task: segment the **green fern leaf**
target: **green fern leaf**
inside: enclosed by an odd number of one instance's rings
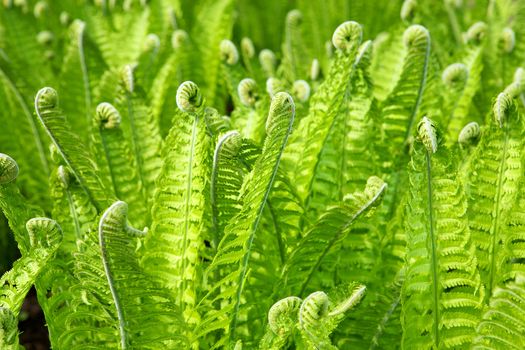
[[[504,285],[496,287],[493,291],[489,306],[484,313],[482,319],[477,328],[477,335],[475,339],[472,348],[477,350],[486,349],[520,349],[525,340],[523,330],[525,310],[525,292],[523,275],[519,275],[514,282]]]
[[[510,213],[518,195],[520,182],[523,177],[522,173],[523,163],[521,155],[524,140],[522,118],[518,112],[512,98],[505,93],[501,93],[495,101],[493,115],[495,119],[482,132],[482,136],[471,161],[469,184],[470,191],[469,222],[473,240],[477,248],[476,252],[483,280],[487,289],[487,297],[490,297],[492,291],[500,282],[500,269],[506,268],[501,259],[505,259],[506,252],[502,244],[505,240],[506,230],[505,219]]]
[[[185,317],[193,323],[199,318],[192,308],[196,301],[196,285],[200,274],[199,263],[199,255],[204,245],[204,214],[206,206],[206,193],[209,177],[211,155],[208,151],[210,142],[205,122],[202,96],[197,86],[192,82],[185,82],[178,88],[177,101],[180,109],[175,116],[174,124],[165,142],[163,153],[164,163],[158,181],[152,212],[152,233],[146,237],[144,258],[142,262],[145,269],[163,285],[172,290],[178,302],[187,305]]]
[[[244,181],[241,192],[242,207],[239,213],[231,219],[225,229],[224,236],[219,245],[217,253],[207,272],[208,277],[214,271],[219,271],[224,277],[213,286],[207,298],[224,286],[229,286],[229,291],[220,294],[217,299],[224,301],[219,312],[211,311],[200,326],[199,332],[208,333],[209,323],[216,321],[220,324],[213,327],[221,327],[227,331],[226,337],[222,338],[220,343],[235,339],[235,333],[241,307],[244,286],[250,266],[250,259],[251,251],[264,209],[276,175],[280,159],[292,127],[295,112],[293,100],[288,93],[278,93],[272,101],[266,127],[267,135],[261,155],[257,160],[252,170]],[[228,319],[224,319],[219,315],[228,315]]]
[[[484,295],[481,279],[476,267],[475,247],[471,243],[467,220],[467,203],[461,184],[457,179],[457,168],[454,157],[440,143],[435,126],[425,116],[418,126],[418,135],[420,142],[416,143],[410,166],[410,203],[406,208],[407,251],[406,260],[407,266],[405,282],[403,286],[402,297],[403,310],[401,319],[403,326],[403,347],[423,349],[462,347],[472,342]]]
[[[301,295],[307,290],[310,281],[317,270],[322,264],[326,256],[335,251],[348,234],[351,227],[359,217],[378,204],[378,200],[386,189],[386,184],[380,179],[376,177],[370,177],[367,183],[367,186],[363,192],[357,192],[351,195],[341,204],[330,209],[320,217],[318,222],[306,233],[304,237],[290,255],[283,272],[282,283],[288,288]]]
[[[38,118],[51,140],[79,183],[95,207],[100,211],[108,200],[106,192],[99,178],[96,173],[96,165],[90,157],[85,147],[82,147],[82,143],[77,135],[73,133],[63,113],[59,108],[58,95],[54,89],[47,87],[40,90],[37,94],[35,100],[35,108]]]
[[[187,342],[180,334],[180,326],[184,324],[168,290],[162,290],[148,279],[141,270],[138,264],[138,258],[135,253],[135,237],[145,236],[144,232],[135,229],[127,225],[127,203],[118,201],[108,208],[102,216],[99,225],[99,241],[104,269],[118,316],[121,349],[133,348],[150,349],[158,348],[158,346],[176,347],[187,346]],[[165,330],[161,332],[156,328],[161,322]]]
[[[148,223],[148,213],[147,201],[142,191],[142,184],[140,181],[136,160],[131,151],[127,140],[120,126],[122,118],[120,114],[114,106],[105,101],[97,106],[96,110],[94,140],[95,151],[100,169],[101,177],[106,178],[109,185],[107,187],[113,189],[116,197],[136,207],[135,209],[131,209],[130,215],[132,223],[139,227],[145,227]]]
[[[297,184],[298,191],[303,199],[307,198],[311,189],[312,178],[315,174],[318,166],[319,155],[322,150],[343,100],[350,78],[354,73],[356,53],[362,37],[362,28],[358,23],[350,21],[342,24],[335,30],[332,41],[338,49],[337,55],[332,65],[331,70],[327,78],[312,97],[308,116],[301,120],[291,141],[291,146],[285,156],[290,176]]]
[[[25,225],[28,220],[34,217],[39,217],[44,215],[43,211],[39,208],[28,204],[26,200],[21,194],[18,187],[14,181],[18,175],[19,170],[17,162],[7,155],[0,153],[0,207],[8,221],[10,227],[14,234],[19,249],[22,254],[26,254],[30,248],[29,238],[26,233]]]

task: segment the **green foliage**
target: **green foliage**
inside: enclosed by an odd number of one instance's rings
[[[0,217],[0,349],[18,349],[20,307],[31,286],[35,286],[53,349],[467,349],[521,349],[525,341],[524,316],[525,203],[524,186],[525,39],[525,6],[522,1],[500,0],[464,1],[357,1],[139,0],[5,0],[0,6]]]

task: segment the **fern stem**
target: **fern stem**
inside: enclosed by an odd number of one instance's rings
[[[431,257],[432,261],[432,272],[433,280],[432,282],[433,286],[432,293],[434,308],[433,313],[434,323],[433,327],[435,335],[435,344],[438,348],[440,343],[439,332],[439,325],[440,315],[438,295],[439,291],[438,274],[438,265],[437,242],[436,232],[434,227],[432,195],[432,183],[431,160],[430,152],[427,149],[426,154],[427,176],[427,197],[429,221],[429,231],[431,243],[432,255]]]
[[[82,238],[80,224],[79,220],[78,215],[76,211],[70,191],[66,188],[65,190],[67,197],[68,202],[70,211],[70,214],[73,220],[75,228],[75,235],[78,241]]]
[[[386,188],[386,184],[383,184],[382,188],[378,190],[376,194],[352,216],[334,236],[318,258],[314,266],[310,270],[306,279],[303,283],[301,287],[300,291],[298,295],[303,295],[304,292],[314,273],[318,268],[326,255],[339,238],[353,223],[361,214],[365,211],[379,198]]]
[[[504,173],[508,147],[509,131],[509,123],[505,123],[504,137],[504,141],[500,163],[500,167],[498,177],[498,183],[496,188],[495,209],[495,213],[492,236],[491,239],[491,248],[490,257],[491,261],[490,266],[490,270],[489,283],[487,287],[487,291],[486,295],[488,299],[491,297],[493,287],[496,273],[496,259],[497,249],[499,245],[498,240],[499,236],[498,227],[499,227],[498,223],[500,216],[500,208],[499,210],[501,199],[503,182],[505,175]]]
[[[280,228],[277,224],[277,217],[269,199],[267,204],[270,214],[272,218],[272,222],[274,223],[275,233],[279,250],[281,265],[284,265],[286,261],[286,256],[284,242],[282,236],[282,232]]]
[[[386,326],[386,325],[391,318],[396,308],[400,305],[401,299],[401,290],[399,290],[396,298],[390,307],[382,318],[378,326],[377,325],[377,330],[372,339],[369,349],[370,350],[376,349],[379,344],[379,338],[383,333]]]
[[[106,210],[100,220],[98,229],[99,237],[99,243],[100,245],[102,262],[107,279],[111,294],[114,301],[118,319],[119,325],[119,331],[121,343],[121,350],[127,350],[127,333],[125,327],[125,321],[123,311],[120,303],[120,299],[116,290],[112,273],[109,266],[109,260],[107,255],[105,238],[103,232],[104,232],[103,227],[108,215],[112,213],[111,207],[107,210]]]
[[[192,184],[192,178],[194,157],[196,141],[197,130],[197,126],[199,122],[199,116],[195,115],[195,116],[192,128],[192,133],[190,147],[190,152],[187,171],[188,177],[186,188],[186,196],[184,206],[184,221],[183,246],[182,255],[183,253],[182,262],[182,268],[179,276],[185,276],[186,264],[186,252],[188,244],[187,239],[189,228],[189,219],[191,207],[190,203]],[[179,291],[180,295],[180,300],[183,301],[183,295],[186,289],[185,278],[182,278],[181,287]]]
[[[230,340],[234,338],[237,323],[242,291],[243,291],[244,283],[247,273],[249,259],[254,238],[260,222],[265,205],[266,204],[277,173],[282,155],[292,129],[294,118],[295,110],[290,120],[286,134],[282,142],[276,162],[269,182],[265,191],[263,200],[257,212],[256,220],[255,221],[248,240],[248,245],[241,264],[241,272],[239,277],[234,310],[231,322],[230,333]]]

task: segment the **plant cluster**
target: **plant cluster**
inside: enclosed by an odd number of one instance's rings
[[[0,7],[0,195],[0,245],[4,274],[0,281],[0,349],[19,349],[18,318],[25,295],[35,285],[53,349],[469,349],[521,349],[525,344],[525,220],[524,170],[525,125],[525,2],[512,0],[463,1],[435,0],[324,2],[297,0],[293,10],[278,1],[266,1],[263,11],[256,2],[227,0],[94,0],[49,1],[7,0]],[[272,15],[288,11],[282,24],[249,30],[258,21]],[[283,36],[281,45],[262,37],[276,33]],[[21,255],[11,266],[15,251],[12,236]]]

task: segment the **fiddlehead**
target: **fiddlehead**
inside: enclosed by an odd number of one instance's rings
[[[255,55],[255,48],[253,43],[251,39],[247,37],[243,37],[241,40],[241,51],[243,56],[247,59],[252,59]]]
[[[106,102],[102,102],[97,106],[96,111],[96,119],[100,126],[107,129],[113,129],[119,127],[122,119],[120,114],[116,108],[111,104]]]
[[[362,26],[358,23],[354,21],[346,21],[337,27],[333,34],[332,39],[332,44],[339,50],[349,52],[356,48],[356,45],[359,45],[362,39]]]
[[[269,327],[276,335],[283,336],[290,333],[296,325],[299,310],[303,300],[295,296],[291,296],[280,300],[271,307],[268,313],[268,323]]]
[[[173,31],[171,38],[171,43],[172,47],[176,50],[182,47],[189,39],[187,32],[181,29],[180,29]]]
[[[44,1],[38,1],[35,5],[33,9],[33,14],[35,18],[40,19],[44,17],[49,10],[49,8],[48,4]]]
[[[62,11],[59,16],[59,20],[61,25],[65,27],[69,26],[71,22],[71,18],[69,14],[65,11]]]
[[[401,20],[405,22],[409,22],[413,19],[418,6],[417,0],[405,0],[402,5],[400,13]]]
[[[442,76],[442,80],[445,84],[449,86],[453,86],[459,83],[466,83],[469,74],[467,66],[462,63],[453,63],[446,68],[443,72]]]
[[[232,41],[226,39],[221,41],[220,46],[220,52],[221,60],[225,62],[227,64],[231,66],[237,64],[239,59],[239,53],[236,46],[235,45]]]
[[[49,87],[45,87],[38,92],[35,101],[35,105],[38,110],[44,113],[53,108],[58,107],[58,95],[55,89]]]
[[[161,45],[160,39],[157,34],[151,33],[146,36],[143,46],[143,50],[146,52],[150,52],[157,53]]]
[[[39,44],[40,44],[43,46],[48,46],[53,42],[54,38],[54,36],[52,32],[48,31],[42,31],[37,34],[37,38],[36,38]]]
[[[478,123],[476,122],[471,122],[466,125],[463,128],[460,132],[458,138],[458,142],[462,145],[467,145],[473,143],[475,143],[478,139],[479,141],[480,133],[480,127]]]
[[[310,86],[305,80],[298,80],[293,83],[292,92],[292,93],[299,101],[304,102],[308,101],[310,94],[311,91]]]
[[[245,105],[245,106],[249,106],[254,107],[258,97],[257,84],[255,80],[250,78],[246,78],[241,80],[238,86],[237,90],[241,103]]]
[[[134,66],[132,65],[125,65],[121,71],[121,82],[125,89],[128,93],[133,93],[134,91],[135,86],[134,77]]]
[[[0,153],[0,185],[8,183],[15,180],[19,172],[19,168],[17,162],[12,158],[6,154]]]
[[[186,81],[181,84],[178,89],[176,95],[176,102],[179,109],[184,112],[189,113],[194,113],[198,111],[202,107],[203,103],[203,97],[198,86],[194,82],[190,81]]]
[[[495,121],[499,124],[500,128],[503,128],[503,123],[507,116],[510,108],[513,106],[513,101],[512,97],[508,94],[502,91],[497,97],[494,103],[493,108],[493,113]]]
[[[515,31],[508,27],[505,27],[502,32],[501,35],[500,40],[500,44],[502,48],[505,53],[510,53],[513,51],[516,44],[516,36]]]
[[[295,116],[295,106],[294,102],[292,98],[288,93],[284,92],[278,92],[273,98],[270,106],[269,113],[266,123],[266,133],[269,137],[273,137],[282,130],[283,121],[287,122],[290,118],[290,116]],[[293,121],[293,117],[291,118]]]
[[[410,47],[414,46],[425,45],[425,47],[430,40],[430,35],[428,30],[424,27],[420,25],[411,25],[404,33],[403,38],[403,42],[406,47]]]
[[[467,31],[465,35],[465,39],[467,43],[471,43],[478,44],[482,42],[486,35],[487,31],[487,24],[483,22],[480,21],[473,24]]]
[[[259,61],[261,66],[267,77],[272,77],[275,73],[276,57],[272,50],[267,49],[263,49],[259,54]]]
[[[271,77],[266,80],[266,90],[271,98],[272,98],[279,92],[281,92],[285,90],[284,84],[280,79],[273,77]]]
[[[302,328],[310,331],[320,328],[320,319],[328,314],[328,307],[330,302],[328,296],[325,292],[319,291],[311,294],[303,301],[300,307],[299,314],[299,322]]]
[[[429,153],[434,153],[437,151],[438,143],[438,139],[436,127],[432,121],[426,117],[423,117],[417,127],[419,139],[422,142]]]
[[[330,335],[338,325],[345,317],[344,313],[358,304],[363,299],[366,289],[364,285],[353,283],[330,291],[330,297],[325,293],[321,291],[314,292],[304,299],[300,307],[299,314],[299,326],[302,334],[314,348],[329,349],[337,349],[331,344]]]

